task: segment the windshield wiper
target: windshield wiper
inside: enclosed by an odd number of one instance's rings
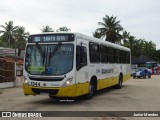
[[[52,51],[49,56],[49,58],[52,58],[56,53],[59,47],[62,45],[60,41]]]
[[[50,60],[56,53],[59,47],[62,45],[61,42],[59,42],[49,55],[49,66],[50,64]]]
[[[44,51],[43,51],[41,46],[36,42],[36,47],[38,50],[40,54],[43,59],[43,64],[44,66],[45,56],[45,48],[44,50]]]
[[[44,53],[40,45],[36,42],[36,47],[38,50],[41,56],[44,57]]]

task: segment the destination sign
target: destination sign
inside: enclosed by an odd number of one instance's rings
[[[40,35],[31,35],[29,38],[28,42],[30,43],[39,42],[44,42],[42,43],[47,42],[69,42],[74,40],[74,34],[44,34]]]

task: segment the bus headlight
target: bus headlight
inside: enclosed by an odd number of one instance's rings
[[[24,79],[24,84],[29,85],[29,82],[25,76]]]
[[[68,79],[67,79],[63,85],[62,86],[62,87],[66,87],[72,84],[71,83],[73,79],[74,78],[70,78]]]
[[[24,83],[27,84],[28,84],[28,80],[24,80]]]

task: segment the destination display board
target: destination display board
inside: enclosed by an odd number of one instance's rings
[[[38,42],[42,43],[49,42],[67,42],[74,41],[74,34],[41,34],[39,35],[31,35],[28,40],[28,43],[33,43]]]

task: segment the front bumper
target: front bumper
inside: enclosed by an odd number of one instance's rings
[[[45,94],[49,94],[50,96],[65,97],[75,97],[76,95],[76,91],[75,93],[76,89],[76,85],[72,85],[67,87],[37,87],[29,86],[25,84],[23,84],[23,88],[25,96],[26,95],[32,95]]]

